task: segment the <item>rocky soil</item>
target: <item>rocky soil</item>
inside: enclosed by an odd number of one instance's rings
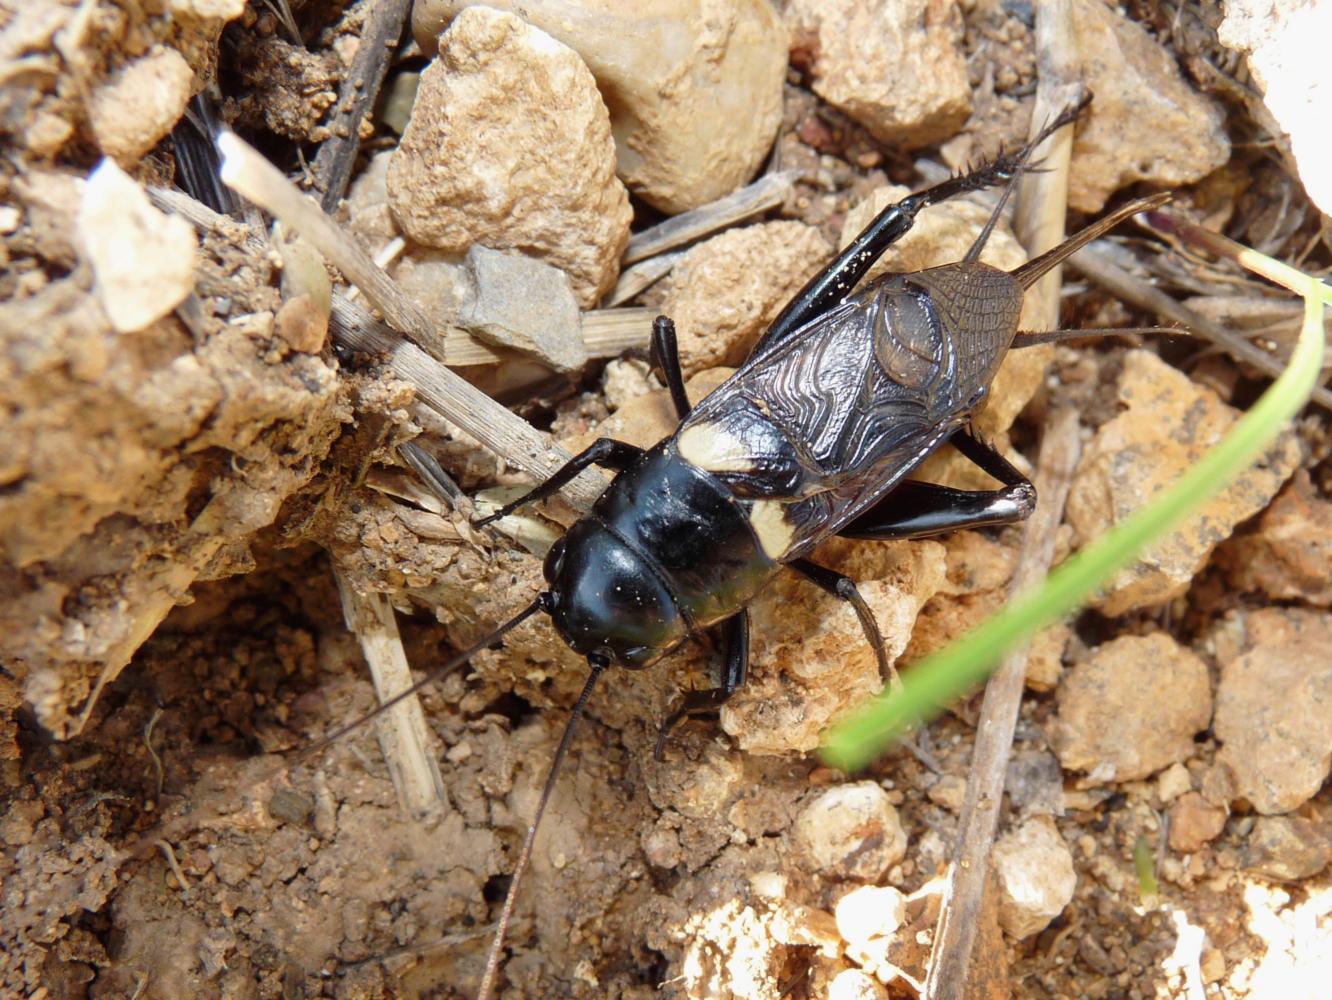
[[[381,687],[482,640],[540,591],[542,555],[577,512],[561,500],[479,532],[473,514],[528,482],[547,457],[481,446],[494,412],[448,410],[444,364],[574,452],[601,435],[650,446],[673,427],[669,397],[644,360],[651,316],[673,315],[692,395],[715,387],[808,277],[906,189],[1026,140],[1041,76],[1064,56],[1095,95],[1072,140],[1069,229],[1139,193],[1172,188],[1175,210],[1314,273],[1332,267],[1320,155],[1299,117],[1321,78],[1278,49],[1283,38],[1319,37],[1306,9],[1078,0],[1062,43],[1040,30],[1044,6],[988,0],[525,0],[0,0],[0,900],[0,994],[50,998],[474,996],[521,839],[586,668],[539,615],[420,695],[420,704],[307,754],[316,741],[372,708]],[[977,997],[1316,997],[1332,971],[1332,616],[1332,473],[1326,409],[1313,404],[1234,485],[1118,575],[1092,605],[1034,640],[974,965]],[[687,724],[655,761],[656,730],[681,688],[706,686],[714,650],[691,647],[647,672],[612,672],[593,696],[539,837],[506,948],[502,997],[897,998],[920,996],[965,793],[978,701],[966,701],[858,776],[826,768],[814,753],[826,724],[879,687],[878,666],[852,610],[791,575],[754,602],[751,680],[712,723]],[[1013,353],[977,426],[1024,470],[1034,468],[1051,414],[1076,407],[1084,437],[1056,547],[1060,560],[1106,532],[1208,451],[1268,383],[1267,375],[1198,339],[1127,336]],[[1021,527],[894,543],[827,542],[817,560],[856,578],[901,672],[1005,603]],[[1097,248],[1140,288],[1157,288],[1281,357],[1300,313],[1262,283],[1125,226]],[[391,331],[369,314],[396,315],[319,248],[218,183],[213,134],[230,127],[330,210],[343,239],[376,258],[431,329]],[[964,198],[929,210],[884,260],[896,271],[959,259],[987,219],[986,205]],[[1075,262],[1066,270],[1060,324],[1093,327],[1156,324],[1142,297],[1113,295]],[[716,203],[763,174],[777,193],[722,230]],[[974,489],[986,481],[945,450],[920,474]],[[1002,224],[984,259],[1013,268],[1026,253]],[[704,223],[663,249],[656,226],[701,208]]]

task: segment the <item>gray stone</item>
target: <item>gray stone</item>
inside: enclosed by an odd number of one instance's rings
[[[468,251],[465,262],[473,287],[459,314],[460,323],[480,339],[497,346],[510,348],[536,357],[558,371],[576,371],[585,364],[587,357],[582,339],[580,312],[566,275],[558,269],[518,253],[501,253],[476,244]]]
[[[1259,817],[1248,837],[1242,855],[1244,867],[1254,873],[1277,881],[1296,881],[1314,876],[1324,869],[1332,858],[1332,844],[1327,827],[1310,819],[1298,816]]]

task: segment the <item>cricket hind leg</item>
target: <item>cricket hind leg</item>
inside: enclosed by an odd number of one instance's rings
[[[684,692],[675,707],[661,725],[654,750],[654,758],[661,761],[670,732],[684,719],[715,717],[721,707],[747,679],[749,660],[749,616],[747,610],[742,610],[715,628],[713,634],[720,637],[724,651],[721,683],[714,688]]]
[[[931,483],[909,480],[900,483],[877,504],[842,528],[839,534],[852,539],[884,540],[927,537],[960,529],[1015,523],[1026,519],[1036,507],[1036,491],[1034,485],[1002,455],[968,431],[961,431],[950,441],[965,456],[985,472],[1003,484],[1001,489],[981,491],[960,490]]]
[[[873,265],[889,247],[911,229],[920,210],[960,194],[1008,183],[1021,173],[1031,152],[1052,133],[1075,119],[1086,105],[1085,101],[1062,113],[1027,144],[1014,152],[1001,154],[989,164],[939,183],[888,206],[826,267],[812,278],[789,303],[760,340],[753,353],[757,355],[783,340],[806,323],[844,300]]]

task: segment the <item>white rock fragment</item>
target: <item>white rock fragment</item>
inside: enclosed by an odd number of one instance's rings
[[[110,159],[104,159],[85,184],[78,217],[79,238],[94,272],[97,296],[116,331],[124,333],[140,330],[172,311],[193,289],[197,239],[191,226],[179,217],[166,215],[152,206],[144,190]]]
[[[144,55],[125,64],[90,94],[88,102],[89,122],[102,152],[128,167],[156,145],[174,126],[183,114],[194,87],[194,73],[184,57],[174,48],[158,45]]]
[[[1063,677],[1057,692],[1058,712],[1052,726],[1051,739],[1062,766],[1069,770],[1081,770],[1102,781],[1125,781],[1140,778],[1189,757],[1197,750],[1192,737],[1206,728],[1211,718],[1212,703],[1208,668],[1199,657],[1162,632],[1144,636],[1123,636],[1098,647],[1086,660],[1073,666]]]
[[[896,810],[883,789],[872,780],[838,785],[827,790],[801,811],[793,826],[795,842],[811,870],[838,877],[875,881],[905,855],[907,839]]]
[[[810,64],[815,93],[866,127],[879,141],[911,148],[938,142],[957,133],[971,111],[971,97],[962,45],[963,23],[956,4],[911,0],[791,0],[785,11],[793,51]]]
[[[1247,53],[1247,68],[1263,92],[1264,103],[1289,137],[1301,180],[1311,198],[1324,214],[1332,213],[1332,152],[1326,138],[1327,109],[1332,103],[1332,79],[1327,70],[1326,41],[1332,34],[1332,5],[1294,0],[1226,0],[1225,17],[1217,31],[1218,41],[1232,49]]]
[[[520,351],[534,356],[558,371],[567,372],[579,370],[588,360],[581,333],[581,315],[566,275],[557,268],[518,253],[502,253],[477,244],[469,250],[465,262],[473,290],[459,313],[460,322],[479,338],[494,345]]]
[[[212,19],[228,21],[239,17],[244,11],[246,4],[245,0],[168,0],[173,15],[191,16],[202,19]]]
[[[400,144],[391,157],[386,180],[389,203],[399,226],[413,242],[459,254],[478,242],[495,249],[518,249],[566,271],[581,305],[591,306],[614,282],[632,218],[627,193],[615,174],[615,151],[609,117],[590,71],[572,50],[511,14],[477,6],[460,13],[442,37],[439,55],[423,72],[412,115]]]
[[[836,905],[834,912],[838,933],[846,944],[847,956],[863,967],[874,969],[887,961],[887,949],[907,920],[906,897],[894,887],[862,886],[845,895]]]
[[[876,937],[889,937],[896,933],[906,919],[906,896],[897,889],[889,886],[863,886],[853,890],[838,901],[834,910],[838,931],[844,941],[851,943],[862,943]]]
[[[589,67],[609,105],[621,178],[640,198],[671,215],[722,197],[750,179],[766,157],[780,125],[787,58],[787,32],[769,0],[638,0],[631,4],[615,0],[415,0],[412,29],[424,52],[433,52],[436,36],[462,9],[480,3],[515,13],[576,51]]]
[[[1037,817],[999,838],[994,848],[993,861],[1000,888],[1000,924],[1009,937],[1021,939],[1042,931],[1071,901],[1076,885],[1071,852],[1051,820]]]
[[[873,978],[860,970],[846,969],[837,974],[829,986],[828,1000],[888,1000],[889,995],[886,987]]]

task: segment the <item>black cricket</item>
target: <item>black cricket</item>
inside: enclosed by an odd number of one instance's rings
[[[489,998],[496,982],[505,933],[537,830],[576,725],[599,675],[612,664],[635,670],[650,666],[688,640],[712,632],[724,654],[719,686],[685,693],[659,730],[658,756],[672,727],[685,717],[714,714],[747,678],[749,627],[747,606],[775,574],[788,567],[853,606],[886,678],[888,665],[875,619],[851,579],[805,558],[819,543],[833,535],[859,539],[901,539],[1021,521],[1035,509],[1035,488],[1009,461],[974,434],[970,426],[1007,351],[1059,339],[1113,331],[1019,332],[1018,321],[1024,291],[1079,248],[1133,214],[1161,203],[1165,195],[1132,202],[1010,273],[980,262],[980,254],[1035,146],[1078,115],[1080,107],[1065,112],[1024,148],[889,206],[783,310],[740,369],[694,407],[686,397],[673,324],[666,316],[654,321],[651,353],[667,384],[680,422],[674,434],[647,451],[606,437],[598,440],[529,493],[476,523],[483,526],[555,493],[589,465],[600,465],[618,473],[594,505],[551,549],[543,567],[548,589],[514,618],[376,712],[457,667],[538,611],[546,611],[566,644],[587,657],[591,674],[569,719],[512,877],[479,995]],[[884,274],[856,292],[856,285],[887,248],[909,230],[921,209],[959,194],[1006,183],[1001,201],[962,260],[910,274]],[[964,491],[907,478],[912,470],[947,441],[1001,485],[991,491]]]

